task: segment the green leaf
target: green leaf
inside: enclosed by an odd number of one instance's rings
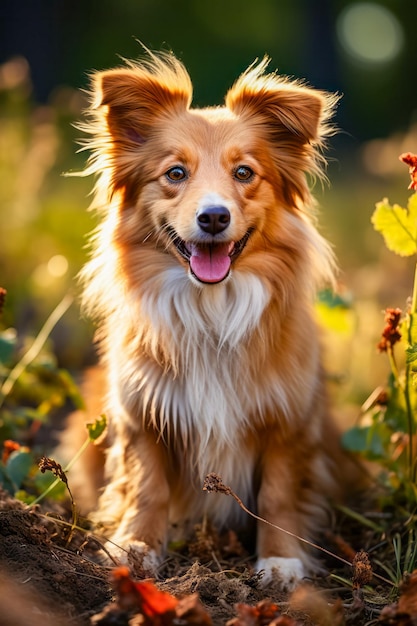
[[[413,194],[409,200],[407,210],[398,205],[391,206],[387,199],[377,203],[376,208],[371,219],[375,229],[383,235],[387,248],[392,251],[401,256],[410,256],[417,253],[417,194]]]
[[[408,431],[408,423],[407,410],[404,392],[397,383],[394,376],[391,374],[389,378],[389,397],[385,412],[383,415],[383,422],[390,430],[392,434],[398,432],[405,433]]]
[[[391,432],[384,423],[378,423],[365,427],[355,426],[344,433],[342,439],[342,443],[345,448],[353,452],[357,452],[363,454],[366,459],[373,460],[385,458],[387,453],[387,447],[389,444]]]
[[[9,492],[12,496],[15,491],[15,489],[11,482],[5,467],[3,464],[0,464],[0,484],[3,488],[5,491]]]
[[[73,402],[77,410],[81,410],[85,409],[85,404],[82,396],[79,389],[76,384],[74,380],[68,371],[61,368],[58,373],[59,378],[60,382],[64,389],[67,395]]]
[[[91,441],[95,441],[102,435],[106,428],[107,423],[107,419],[105,415],[101,415],[94,423],[90,423],[86,424],[88,431],[89,438]]]
[[[22,484],[24,480],[28,475],[33,464],[33,458],[31,453],[26,451],[16,451],[11,454],[6,464],[6,469],[8,476],[16,488],[19,488]]]
[[[0,333],[0,363],[9,363],[13,355],[16,346],[17,340],[16,332],[12,329],[8,329]]]
[[[345,449],[349,450],[353,452],[365,452],[367,449],[367,443],[370,427],[366,427],[354,426],[343,434],[342,439],[342,443]]]
[[[22,489],[20,489],[14,493],[14,497],[18,500],[24,503],[29,505],[33,503],[35,499],[35,495],[29,493]]]
[[[39,472],[34,476],[33,483],[38,493],[42,493],[46,490],[55,482],[56,478],[52,473],[48,472],[42,473]],[[57,501],[61,501],[65,499],[67,495],[67,489],[65,484],[60,480],[48,493],[48,498]]]
[[[342,307],[347,309],[351,309],[352,305],[352,300],[351,296],[349,292],[339,293],[334,292],[332,289],[322,289],[318,294],[317,298],[318,302],[324,304],[330,308],[337,308]]]
[[[406,364],[410,364],[416,361],[417,359],[417,344],[414,343],[414,344],[406,349]]]
[[[386,409],[384,418],[384,422],[391,431],[393,433],[399,432],[400,433],[404,433],[408,432],[408,424],[407,413],[406,408],[402,406],[402,402],[400,400],[397,404],[395,401],[390,401]]]

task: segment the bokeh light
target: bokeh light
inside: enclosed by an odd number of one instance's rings
[[[47,268],[49,273],[54,277],[58,278],[62,277],[67,273],[69,265],[66,257],[62,255],[55,255],[50,258],[47,264]]]
[[[404,34],[402,26],[394,14],[387,8],[378,4],[370,2],[362,2],[347,6],[340,14],[337,21],[337,34],[342,47],[354,60],[368,64],[380,64],[392,61],[399,55],[404,45]]]

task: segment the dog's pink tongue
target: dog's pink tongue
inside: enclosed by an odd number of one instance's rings
[[[229,254],[231,248],[233,248],[233,244],[224,243],[211,246],[200,247],[193,244],[190,245],[191,256],[190,261],[191,268],[196,277],[201,281],[207,283],[214,283],[219,282],[226,277],[230,269],[231,261]]]

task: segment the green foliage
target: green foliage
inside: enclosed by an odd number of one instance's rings
[[[105,415],[101,415],[94,423],[89,423],[85,426],[87,426],[89,440],[92,442],[98,440],[105,430],[107,425],[107,420]]]
[[[366,459],[378,462],[388,469],[403,477],[407,474],[404,442],[408,431],[407,411],[403,393],[398,386],[394,377],[390,375],[387,387],[382,396],[375,401],[370,408],[363,413],[361,422],[353,427],[344,434],[342,440],[344,446],[351,451],[362,454]]]
[[[48,319],[38,336],[31,343],[26,339],[20,339],[12,329],[0,330],[0,440],[3,444],[3,454],[0,463],[0,485],[10,493],[29,503],[37,494],[45,490],[54,481],[50,477],[40,478],[37,468],[37,453],[31,444],[35,435],[41,426],[50,426],[51,420],[62,410],[70,410],[83,407],[83,402],[75,382],[67,371],[59,368],[54,355],[47,345],[49,334],[55,324],[67,309],[61,302]],[[54,497],[59,498],[65,493],[63,488],[54,489]]]
[[[351,300],[348,296],[342,293],[335,293],[330,289],[325,289],[319,293],[316,305],[316,310],[321,326],[330,331],[343,334],[351,334],[354,326],[354,317],[352,313]]]
[[[404,314],[400,309],[387,309],[382,337],[378,345],[379,351],[387,354],[391,369],[391,373],[386,388],[376,390],[365,403],[360,421],[344,435],[343,443],[346,448],[360,454],[367,460],[377,462],[380,469],[378,480],[380,487],[379,505],[383,511],[390,511],[390,525],[384,530],[388,536],[394,526],[400,530],[393,535],[391,544],[395,566],[379,563],[398,584],[406,571],[410,572],[416,565],[417,546],[416,542],[417,532],[416,514],[417,508],[416,463],[414,448],[417,419],[417,264],[412,297]],[[409,199],[407,208],[390,204],[387,199],[377,203],[372,219],[373,226],[383,237],[388,249],[401,256],[417,255],[417,194],[413,193]],[[404,363],[402,370],[398,366],[398,362]]]
[[[8,290],[7,304],[2,319],[6,325],[22,326],[29,320],[31,326],[36,326],[44,320],[52,307],[74,284],[74,278],[85,261],[87,252],[82,243],[87,233],[94,228],[95,218],[87,211],[91,181],[81,177],[66,178],[62,173],[72,170],[83,170],[85,155],[77,155],[76,143],[79,133],[72,124],[81,118],[85,102],[81,94],[66,88],[58,89],[49,103],[38,107],[31,99],[31,82],[27,65],[23,59],[14,59],[0,66],[0,247],[1,286]],[[62,330],[72,338],[60,347],[59,357],[72,368],[81,368],[85,363],[89,327],[79,323],[79,311],[74,307],[65,318]],[[0,340],[0,357],[2,362],[10,360],[3,352],[11,348],[3,336]],[[6,75],[20,77],[20,81],[8,83],[3,80]]]

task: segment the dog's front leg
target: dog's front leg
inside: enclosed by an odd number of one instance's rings
[[[302,453],[295,440],[286,446],[273,435],[269,434],[262,453],[261,482],[258,497],[258,510],[259,516],[271,523],[287,531],[291,534],[282,531],[258,521],[257,538],[257,550],[258,558],[256,569],[263,572],[262,584],[266,584],[274,578],[279,580],[283,588],[288,590],[294,587],[307,573],[305,566],[309,564],[310,557],[302,542],[296,536],[306,538],[308,523],[306,517],[306,499],[310,495],[308,487],[311,478],[307,471],[313,471],[306,456],[299,458]]]
[[[99,502],[99,510],[95,517],[97,521],[106,524],[108,519],[113,532],[110,538],[122,560],[130,548],[140,552],[145,556],[144,564],[147,569],[155,569],[163,553],[167,539],[169,497],[170,493],[166,473],[163,443],[151,432],[125,432],[117,432],[109,448],[105,468],[107,483]]]

